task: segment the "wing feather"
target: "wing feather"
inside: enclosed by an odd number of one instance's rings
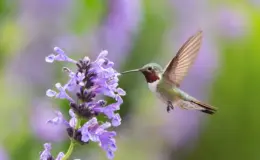
[[[166,67],[163,74],[163,78],[167,80],[167,81],[176,85],[176,86],[180,86],[180,84],[187,73],[189,69],[194,62],[198,54],[199,50],[201,46],[202,40],[202,31],[198,31],[195,35],[191,36],[183,45],[179,50],[176,55],[172,60]]]

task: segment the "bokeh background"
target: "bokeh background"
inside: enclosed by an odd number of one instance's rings
[[[129,74],[121,78],[120,85],[128,92],[120,112],[123,117],[122,126],[118,128],[116,160],[221,160],[226,159],[233,160],[260,160],[260,93],[260,2],[256,0],[161,0],[73,0],[0,0],[0,105],[0,160],[34,160],[39,159],[39,152],[43,149],[42,144],[50,141],[53,145],[53,154],[57,155],[58,151],[66,151],[70,143],[64,129],[45,124],[47,120],[53,118],[55,110],[60,109],[66,113],[68,106],[65,101],[53,100],[45,97],[45,89],[52,88],[57,81],[66,82],[66,75],[62,74],[61,68],[65,63],[46,64],[44,58],[51,53],[54,46],[58,46],[64,49],[68,55],[76,59],[85,56],[96,57],[101,50],[105,49],[109,50],[109,58],[116,63],[116,70],[121,71],[139,67],[149,62],[157,62],[164,66],[173,57],[178,49],[186,39],[200,29],[204,30],[204,37],[199,56],[183,83],[181,88],[196,97],[219,108],[217,114],[210,116],[194,111],[185,111],[177,108],[168,114],[163,104],[149,91],[142,75],[138,74]],[[106,160],[105,153],[94,144],[83,146],[77,146],[71,158],[78,158],[82,160]]]

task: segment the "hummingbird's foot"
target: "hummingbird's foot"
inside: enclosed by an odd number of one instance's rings
[[[168,101],[167,104],[167,112],[169,113],[171,109],[174,110],[174,108],[171,101]]]

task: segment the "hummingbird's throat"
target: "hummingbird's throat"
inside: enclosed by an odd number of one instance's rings
[[[160,77],[154,72],[148,72],[146,71],[141,73],[145,74],[144,75],[146,79],[147,83],[152,83],[158,80],[160,80]]]

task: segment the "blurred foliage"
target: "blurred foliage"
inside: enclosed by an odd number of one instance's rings
[[[71,28],[77,33],[81,33],[86,31],[86,29],[92,29],[96,28],[104,16],[106,8],[106,2],[101,0],[92,1],[86,0],[81,0],[77,3],[79,3],[77,6],[77,12],[72,12],[76,14],[75,16],[76,18],[72,20],[72,24]]]
[[[259,121],[258,123],[260,109],[259,106],[259,96],[258,92],[260,88],[259,82],[260,78],[259,70],[260,66],[259,60],[260,58],[260,47],[259,43],[260,39],[260,34],[259,30],[260,26],[260,22],[259,9],[256,10],[248,9],[248,13],[251,18],[252,28],[249,29],[250,33],[242,39],[238,39],[233,41],[225,41],[220,44],[222,50],[221,55],[222,65],[220,69],[221,71],[219,76],[214,85],[213,100],[213,104],[219,107],[219,113],[215,116],[210,118],[209,123],[205,131],[201,136],[198,147],[194,150],[189,159],[210,159],[214,160],[227,159],[231,159],[242,160],[246,159],[257,160],[260,158],[260,154],[258,151],[258,145],[260,142],[260,138],[258,135],[260,134]]]
[[[149,7],[147,7],[146,12],[144,19],[143,25],[139,35],[136,40],[132,51],[130,55],[126,58],[127,60],[122,68],[125,70],[133,69],[141,67],[147,63],[151,62],[161,51],[161,45],[163,38],[164,37],[162,37],[166,27],[166,23],[163,19],[159,18],[163,15],[159,14],[156,14],[153,10],[149,10]],[[143,78],[141,74],[137,73],[131,76],[134,76],[136,80],[134,81],[130,78],[128,77],[132,75],[128,75],[124,76],[120,79],[121,81],[120,85],[126,90],[128,94],[133,95],[132,91],[133,92],[135,92],[132,88],[138,88],[141,86],[147,85]],[[127,96],[123,99],[125,100],[120,112],[124,113],[122,114],[128,113],[130,108],[126,106],[134,106],[130,103],[133,103],[133,97],[129,97]],[[153,39],[153,41],[149,41],[146,39]],[[140,96],[135,96],[136,98]]]

